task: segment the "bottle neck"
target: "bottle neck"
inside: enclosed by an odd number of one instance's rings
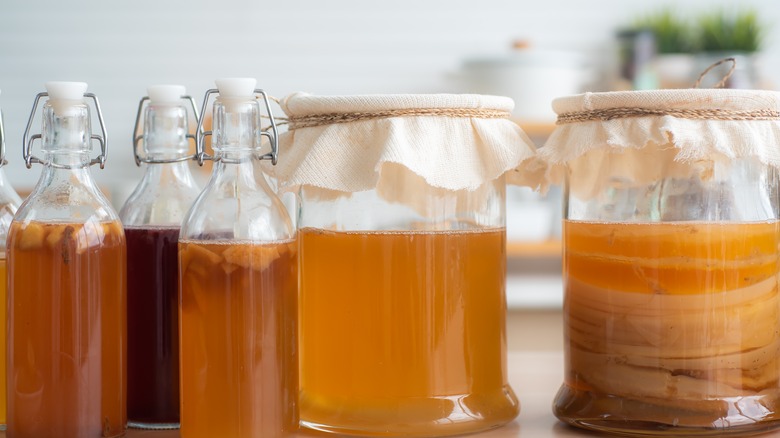
[[[42,149],[45,153],[67,152],[72,153],[89,153],[91,149],[91,127],[89,107],[82,103],[74,103],[70,105],[56,105],[48,101],[44,106],[42,118],[42,131],[41,135]]]
[[[215,101],[213,110],[212,145],[215,161],[213,177],[218,181],[239,186],[245,186],[254,190],[268,190],[265,177],[259,162],[261,138],[260,132],[261,128],[260,108],[256,98],[224,98],[220,97]]]
[[[66,105],[61,102],[50,102],[44,106],[42,120],[42,160],[47,167],[58,169],[79,169],[90,166],[91,140],[90,109],[84,104],[79,102]]]
[[[183,106],[178,104],[150,104],[146,110],[144,134],[144,151],[147,157],[152,160],[174,160],[187,156],[189,151],[189,143],[187,138],[188,128],[187,112]]]
[[[224,158],[228,161],[236,161],[250,158],[254,151],[260,150],[261,138],[261,120],[259,103],[254,99],[237,99],[219,98],[215,101],[213,110],[212,147],[216,157]]]

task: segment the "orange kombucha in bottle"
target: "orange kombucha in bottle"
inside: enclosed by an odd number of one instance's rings
[[[297,395],[297,358],[294,344],[288,341],[295,338],[297,315],[297,250],[295,241],[257,244],[235,242],[213,243],[183,240],[180,244],[181,276],[181,331],[186,334],[181,345],[182,382],[182,434],[190,438],[233,437],[272,437],[297,428],[294,399]]]
[[[124,345],[119,340],[125,337],[124,273],[125,247],[123,231],[120,222],[75,224],[36,222],[23,223],[13,222],[9,237],[9,283],[15,292],[9,301],[11,314],[8,374],[14,382],[9,392],[9,435],[29,437],[91,437],[118,436],[124,433],[125,425],[124,377],[125,359]]]

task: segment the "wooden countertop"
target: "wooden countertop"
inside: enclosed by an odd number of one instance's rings
[[[569,427],[557,421],[551,411],[551,403],[562,381],[563,375],[563,355],[561,351],[539,352],[510,352],[508,358],[509,380],[521,403],[521,412],[517,419],[505,426],[491,431],[465,436],[485,438],[512,438],[516,437],[533,438],[562,437],[592,437],[601,435]],[[127,438],[179,438],[179,431],[146,431],[129,429]],[[300,432],[297,437],[320,437],[333,435],[309,432]],[[763,435],[780,437],[780,431]],[[0,437],[6,437],[5,432],[0,432]]]

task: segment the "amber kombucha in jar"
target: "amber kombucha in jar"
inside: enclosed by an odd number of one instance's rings
[[[301,262],[303,294],[301,298],[302,380],[305,390],[301,403],[306,421],[313,425],[337,422],[341,428],[372,435],[368,430],[406,418],[413,418],[420,423],[417,428],[405,427],[405,435],[425,435],[434,423],[446,417],[455,418],[445,431],[450,434],[472,430],[479,421],[484,429],[508,420],[517,415],[517,404],[506,403],[507,393],[511,393],[505,375],[505,229],[489,229],[470,231],[338,232],[304,227],[300,233],[303,250]],[[354,411],[362,412],[362,419],[347,415]]]

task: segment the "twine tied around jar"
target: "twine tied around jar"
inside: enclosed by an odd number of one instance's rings
[[[654,108],[632,107],[616,107],[612,108],[560,113],[556,121],[556,125],[593,121],[607,121],[619,119],[654,116],[670,116],[681,119],[739,121],[752,120],[780,120],[780,112],[774,109],[734,110],[714,108],[697,109]],[[702,72],[694,85],[694,89],[699,89],[702,79],[714,68],[726,62],[732,62],[731,68],[715,86],[715,88],[722,88],[736,69],[736,58],[724,58],[710,66]]]
[[[399,109],[370,112],[327,113],[288,117],[275,117],[279,122],[277,126],[287,125],[289,131],[297,129],[327,125],[396,117],[432,116],[445,117],[491,119],[509,119],[512,114],[508,111],[484,108],[415,108],[411,109]],[[283,102],[278,98],[269,95],[270,99],[279,105]],[[268,117],[260,115],[264,118]]]
[[[369,112],[336,113],[316,114],[287,118],[288,128],[290,130],[327,125],[396,117],[411,117],[426,116],[487,119],[510,118],[510,113],[506,111],[482,108],[415,108],[413,109],[400,109]]]

